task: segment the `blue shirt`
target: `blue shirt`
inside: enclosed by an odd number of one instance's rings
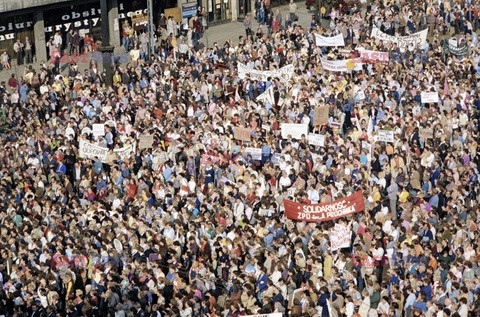
[[[167,167],[164,171],[163,175],[165,180],[165,182],[169,182],[171,178],[172,172],[171,168]]]
[[[66,166],[63,164],[59,164],[56,170],[57,173],[61,175],[65,175],[66,173]]]

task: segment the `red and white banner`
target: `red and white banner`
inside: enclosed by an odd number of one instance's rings
[[[359,212],[365,209],[365,201],[362,191],[358,191],[347,197],[341,198],[328,203],[310,204],[299,203],[283,199],[285,209],[285,213],[287,217],[294,220],[310,222],[317,222],[326,221],[343,217]]]
[[[388,62],[389,60],[389,54],[390,53],[386,52],[367,50],[359,50],[358,52],[360,57],[354,58],[351,60],[355,63],[367,63],[384,62]]]

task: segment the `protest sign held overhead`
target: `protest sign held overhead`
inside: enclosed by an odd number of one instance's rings
[[[323,147],[325,144],[325,135],[315,134],[310,133],[308,136],[308,141],[310,145],[319,146]]]
[[[330,232],[330,249],[331,251],[335,251],[339,249],[346,248],[350,247],[351,243],[352,233],[351,235],[351,230],[348,226],[337,224],[336,223],[334,227]]]
[[[318,126],[323,125],[328,123],[329,107],[327,106],[320,106],[316,108],[315,107],[314,113],[313,124],[314,126]]]
[[[152,148],[154,141],[154,139],[152,135],[143,135],[139,137],[139,140],[138,145],[139,149],[143,149]]]
[[[389,142],[394,143],[394,133],[393,131],[385,130],[379,130],[378,129],[377,134],[375,137],[375,141],[380,142]]]
[[[251,129],[242,127],[233,127],[234,135],[235,139],[248,142],[251,138]]]
[[[439,102],[439,99],[438,92],[421,92],[421,102],[424,103],[435,103]]]
[[[287,139],[290,134],[294,139],[300,140],[303,134],[306,138],[308,134],[308,126],[309,125],[305,124],[281,123],[281,135],[283,139]]]

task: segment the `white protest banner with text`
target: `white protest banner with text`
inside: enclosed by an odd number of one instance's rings
[[[324,47],[341,46],[345,46],[344,39],[342,34],[339,34],[335,36],[327,37],[322,36],[318,34],[315,34],[316,44],[318,46]]]
[[[79,143],[79,154],[81,158],[95,159],[97,156],[100,161],[105,162],[108,154],[108,148],[101,147],[97,145],[91,143],[85,140],[81,139]]]
[[[308,124],[304,124],[282,123],[281,126],[281,135],[283,139],[287,139],[289,134],[290,135],[297,140],[300,140],[302,136],[303,135],[307,136],[308,134]]]
[[[389,43],[393,43],[397,44],[398,48],[403,49],[407,49],[411,45],[415,46],[420,45],[421,46],[425,44],[427,35],[428,33],[428,29],[406,36],[401,36],[397,37],[389,35],[383,32],[375,26],[372,27],[371,37],[379,40],[383,41],[384,44]]]
[[[81,158],[95,159],[96,156],[103,163],[107,162],[108,149],[89,142],[85,140],[80,140],[79,147],[79,154]],[[130,157],[131,153],[135,153],[136,143],[135,141],[134,143],[118,149],[114,149],[113,152],[117,155],[123,160],[124,160]]]
[[[334,60],[336,61],[331,60],[321,59],[321,63],[323,68],[326,70],[332,71],[336,72],[353,70],[357,71],[361,71],[362,69],[362,63],[354,63],[354,67],[350,69],[347,66],[347,62],[348,64],[349,60]]]
[[[258,70],[252,69],[242,63],[238,63],[237,67],[238,75],[240,79],[244,79],[247,75],[253,80],[267,81],[269,77],[272,78],[277,78],[283,82],[288,82],[292,76],[294,72],[294,68],[293,64],[287,65],[277,70]]]

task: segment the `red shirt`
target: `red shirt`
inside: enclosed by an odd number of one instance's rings
[[[133,199],[135,196],[137,191],[137,187],[136,184],[132,183],[131,182],[128,186],[127,193],[128,197]]]

